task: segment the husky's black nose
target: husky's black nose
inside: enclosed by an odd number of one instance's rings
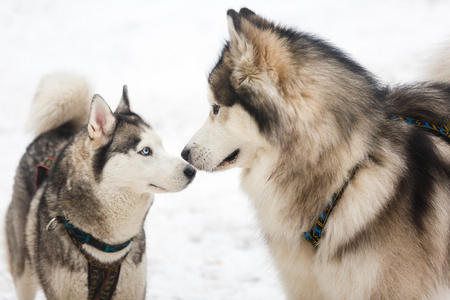
[[[182,150],[181,155],[181,157],[188,162],[190,162],[190,149],[186,147]]]
[[[190,165],[187,165],[184,169],[183,171],[186,176],[187,177],[192,180],[195,177],[196,173],[196,172],[195,168]]]

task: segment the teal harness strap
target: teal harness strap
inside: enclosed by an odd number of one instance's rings
[[[113,296],[118,283],[122,263],[130,252],[125,253],[121,258],[116,261],[109,263],[102,263],[82,249],[83,244],[79,242],[73,231],[66,225],[66,229],[69,236],[78,249],[88,262],[88,300],[110,300]]]
[[[111,300],[117,287],[122,263],[128,255],[129,251],[124,254],[120,259],[110,263],[102,263],[84,250],[82,246],[84,244],[90,245],[104,252],[117,252],[126,248],[132,241],[132,239],[120,245],[109,245],[102,242],[72,225],[62,216],[57,216],[50,221],[45,229],[52,232],[60,223],[64,224],[69,237],[87,261],[88,265],[88,276],[87,281],[88,291],[87,300]],[[35,188],[37,189],[48,176],[55,164],[55,159],[48,157],[41,163],[37,166],[37,170]]]

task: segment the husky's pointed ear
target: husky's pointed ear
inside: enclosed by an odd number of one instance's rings
[[[104,145],[108,143],[111,136],[113,132],[116,120],[110,108],[103,98],[98,95],[94,95],[91,105],[88,124],[88,133],[90,138],[93,142],[95,147],[99,147]]]
[[[241,44],[243,41],[242,30],[241,25],[242,27],[242,20],[240,15],[234,10],[231,9],[227,11],[228,25],[229,33],[231,42],[234,43]]]
[[[123,93],[120,101],[117,108],[116,107],[115,113],[127,113],[131,112],[129,101],[128,90],[127,85],[124,85],[123,88]]]

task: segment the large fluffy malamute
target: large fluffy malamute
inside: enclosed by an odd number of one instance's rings
[[[392,88],[381,85],[370,73],[339,50],[314,36],[276,25],[244,8],[240,12],[228,11],[230,41],[225,46],[218,62],[209,75],[211,112],[203,127],[196,133],[183,151],[182,156],[196,167],[210,172],[235,167],[242,168],[242,186],[252,200],[261,228],[277,267],[288,299],[450,299],[450,138],[448,117],[450,113],[450,86],[443,83],[420,83]]]
[[[195,169],[181,160],[165,152],[160,139],[146,122],[130,110],[126,86],[118,108],[113,114],[101,96],[95,95],[91,104],[91,95],[84,79],[72,74],[56,73],[44,78],[36,95],[31,112],[31,125],[37,137],[29,146],[21,160],[16,174],[12,200],[6,216],[6,228],[10,269],[19,299],[33,299],[37,289],[41,285],[47,299],[144,299],[146,284],[146,261],[143,222],[152,203],[154,193],[179,191],[185,188],[195,176]]]

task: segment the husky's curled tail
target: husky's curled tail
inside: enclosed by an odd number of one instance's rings
[[[89,84],[85,78],[77,74],[66,72],[56,72],[47,75],[41,80],[29,113],[27,128],[36,136],[48,131],[56,128],[66,123],[75,131],[76,131],[86,124],[89,112],[90,104],[92,97],[91,89]]]

